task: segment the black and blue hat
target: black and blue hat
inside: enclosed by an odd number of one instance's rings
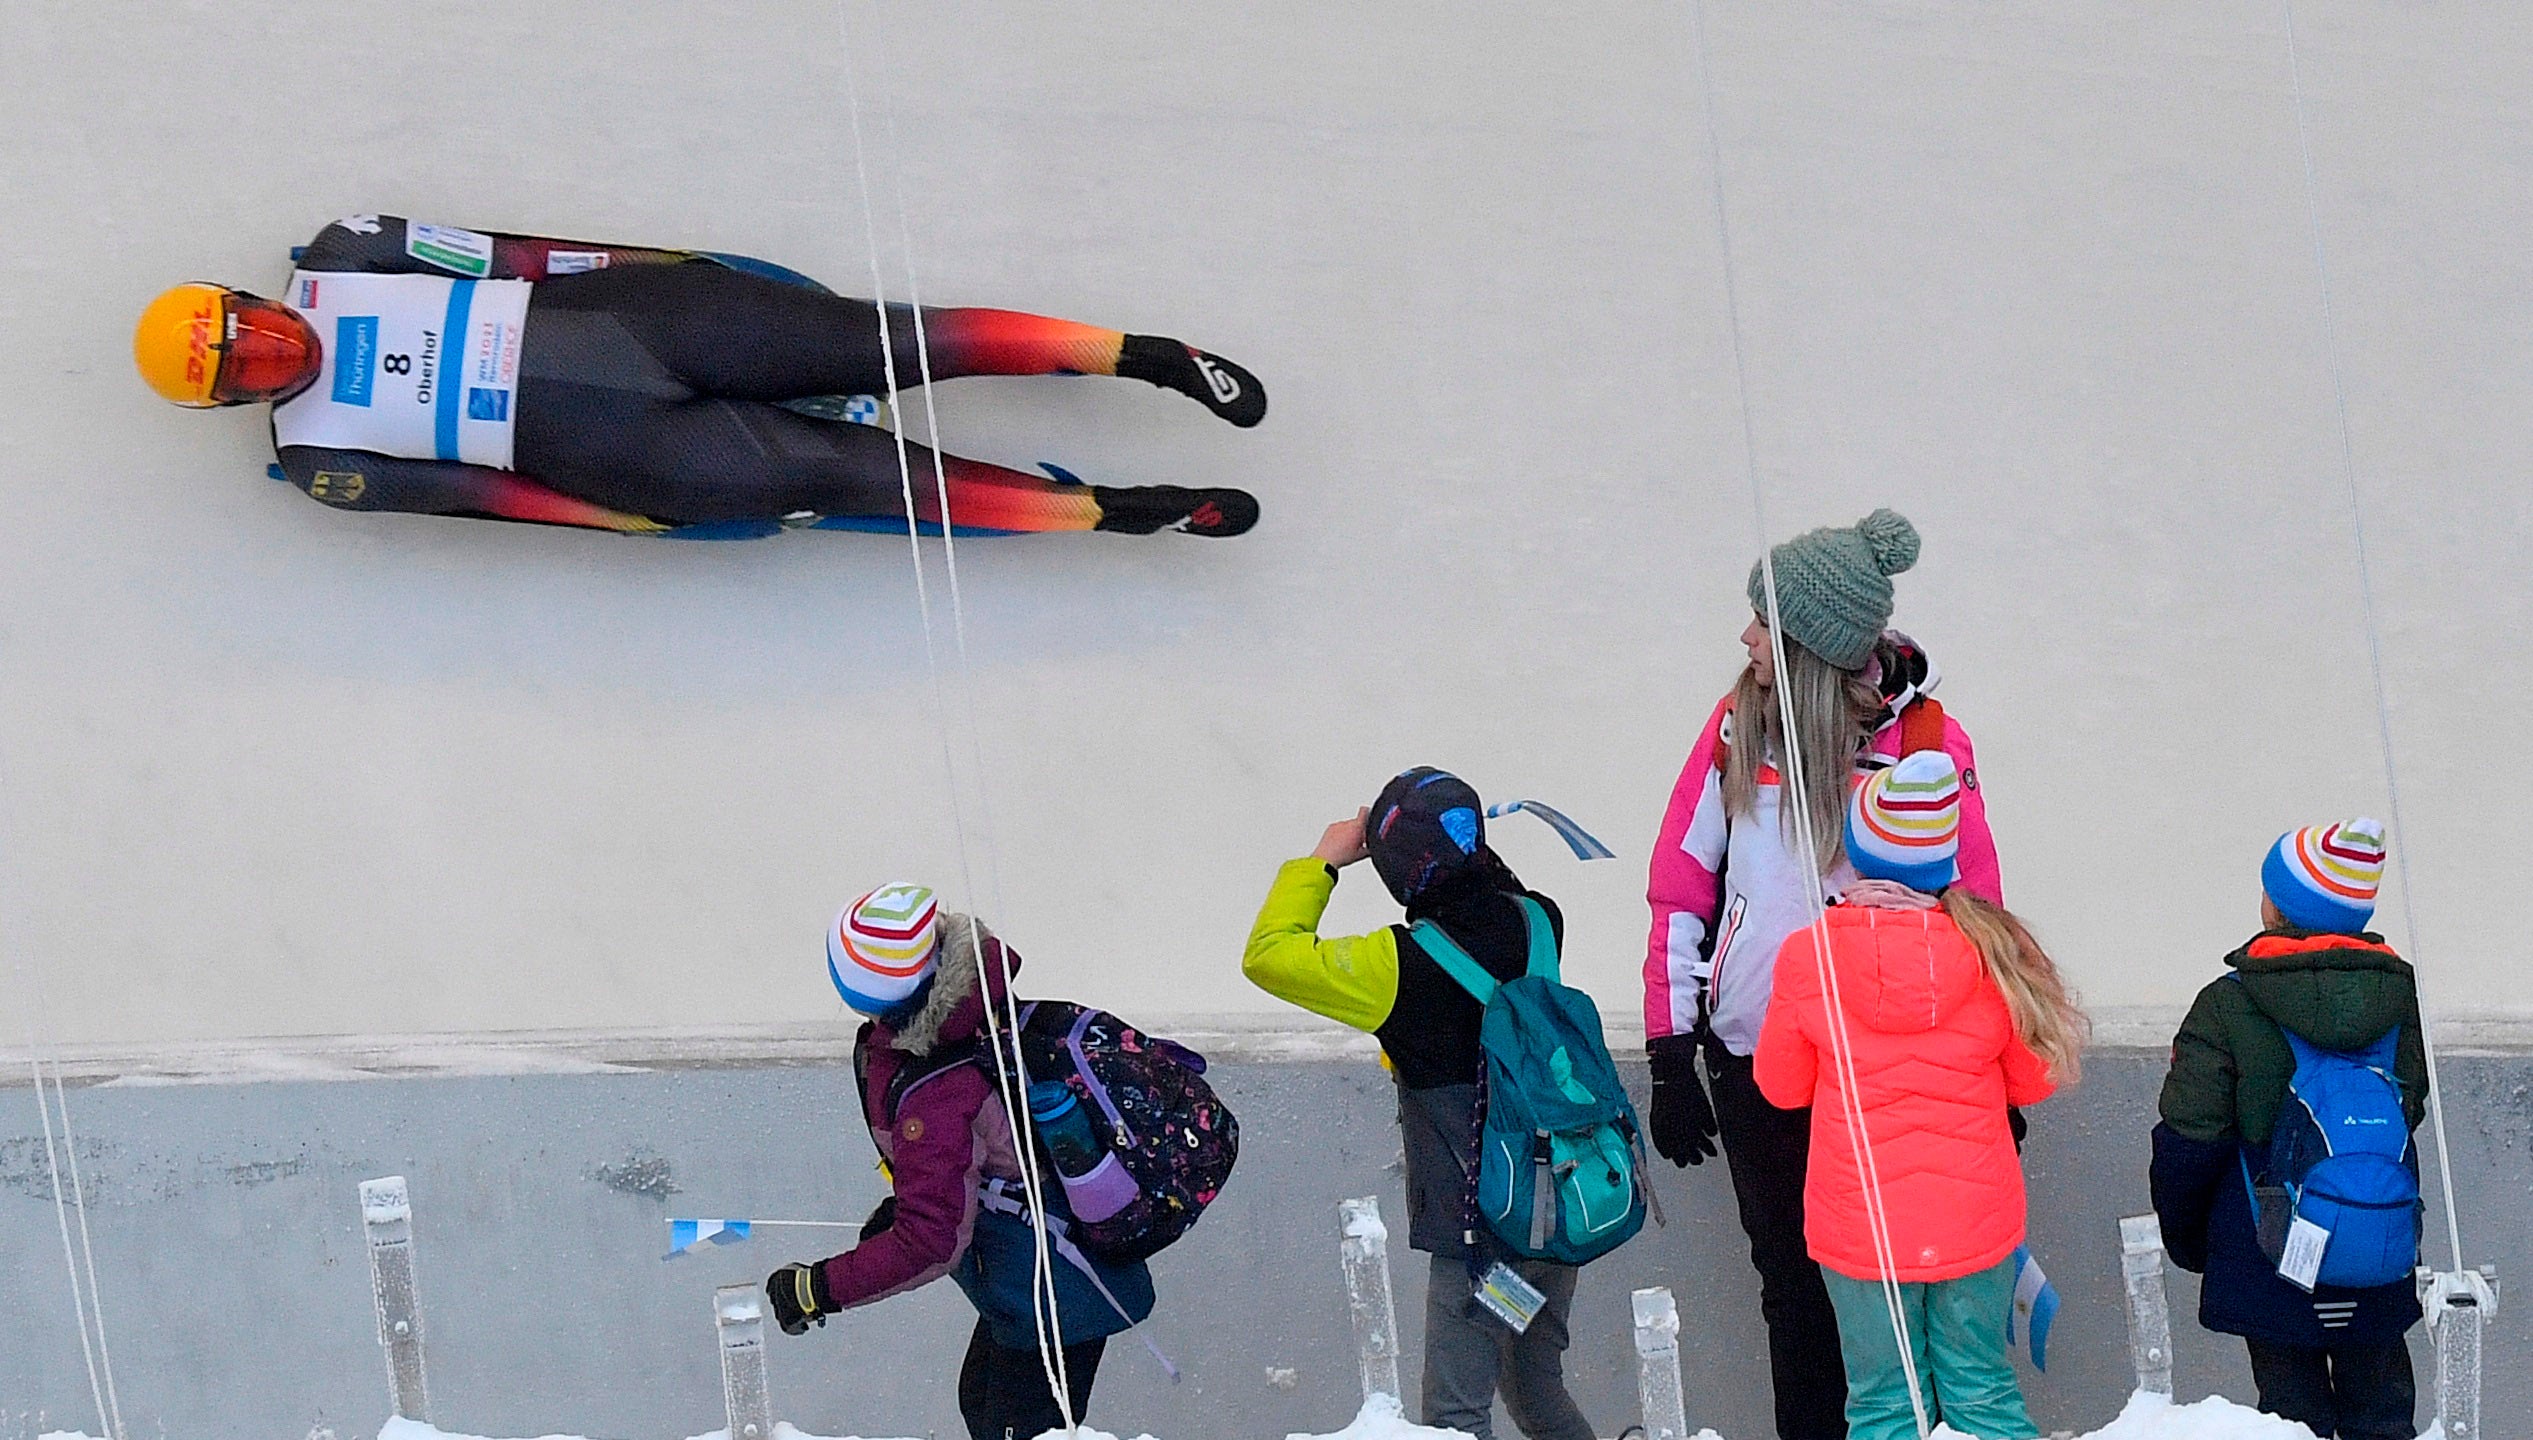
[[[1372,807],[1366,826],[1366,843],[1373,865],[1394,898],[1404,905],[1438,887],[1487,868],[1484,807],[1474,789],[1454,774],[1422,765],[1402,773],[1387,784]]]

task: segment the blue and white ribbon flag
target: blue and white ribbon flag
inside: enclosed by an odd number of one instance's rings
[[[671,1242],[666,1258],[674,1258],[696,1245],[707,1241],[716,1245],[734,1244],[749,1238],[752,1222],[746,1219],[689,1218],[671,1218],[669,1222]]]
[[[1603,843],[1570,818],[1552,807],[1534,800],[1516,800],[1491,806],[1487,812],[1488,818],[1501,818],[1517,811],[1530,813],[1545,822],[1563,838],[1580,861],[1615,858],[1613,852]]]
[[[2026,1246],[2015,1251],[2016,1278],[2013,1307],[2007,1318],[2007,1344],[2017,1344],[2015,1318],[2018,1314],[2026,1320],[2033,1363],[2036,1369],[2045,1373],[2048,1337],[2060,1305],[2060,1296]]]
[[[675,1259],[700,1243],[708,1242],[715,1245],[730,1245],[749,1239],[754,1229],[782,1227],[824,1229],[858,1229],[858,1222],[810,1220],[721,1218],[673,1218],[669,1219],[672,1246],[662,1259]]]

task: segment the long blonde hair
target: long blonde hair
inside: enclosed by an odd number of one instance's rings
[[[1875,729],[1885,704],[1878,688],[1860,671],[1841,670],[1789,637],[1784,642],[1785,671],[1776,678],[1791,696],[1797,741],[1805,766],[1805,793],[1795,798],[1787,786],[1781,792],[1779,823],[1791,846],[1797,802],[1809,816],[1818,871],[1825,876],[1845,857],[1845,812],[1858,753]],[[1732,738],[1722,780],[1722,793],[1728,816],[1748,816],[1755,812],[1759,769],[1774,757],[1781,766],[1787,752],[1776,694],[1758,683],[1753,668],[1744,668],[1733,695]]]
[[[1942,908],[1979,952],[1987,971],[2004,995],[2018,1038],[2045,1062],[2055,1083],[2072,1087],[2082,1079],[2082,1054],[2090,1036],[2090,1023],[2050,957],[2022,923],[2009,912],[1955,884],[1941,896]]]

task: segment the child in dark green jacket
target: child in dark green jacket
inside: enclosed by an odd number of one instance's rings
[[[2246,1339],[2261,1408],[2342,1440],[2413,1440],[2416,1387],[2404,1336],[2422,1314],[2411,1277],[2354,1289],[2321,1282],[2307,1290],[2282,1275],[2283,1256],[2261,1237],[2254,1177],[2266,1170],[2298,1067],[2296,1048],[2347,1054],[2385,1046],[2402,1114],[2413,1132],[2425,1115],[2428,1081],[2414,972],[2378,935],[2366,932],[2385,857],[2380,823],[2362,819],[2290,833],[2273,846],[2264,868],[2263,931],[2226,958],[2230,973],[2203,988],[2176,1038],[2153,1138],[2152,1191],[2170,1255],[2182,1268],[2203,1273],[2201,1324]],[[2417,1174],[2414,1141],[2402,1159]]]

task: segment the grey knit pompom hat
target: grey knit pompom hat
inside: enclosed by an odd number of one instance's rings
[[[1785,635],[1840,669],[1855,671],[1864,667],[1893,614],[1894,592],[1889,577],[1912,568],[1920,553],[1920,534],[1904,516],[1881,507],[1850,527],[1821,527],[1772,548],[1779,614]],[[1762,568],[1754,562],[1747,585],[1750,602],[1764,622],[1769,614]]]

